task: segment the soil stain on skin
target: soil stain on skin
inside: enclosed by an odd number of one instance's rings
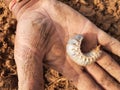
[[[16,67],[14,59],[14,42],[16,27],[17,22],[14,18],[14,17],[2,1],[2,0],[0,2],[0,90],[17,90],[18,86],[17,85],[18,80],[17,78],[17,74]],[[120,40],[120,1],[118,0],[58,0],[67,4],[85,16],[90,20],[96,25],[103,30],[112,36],[119,40]],[[45,90],[78,90],[73,86],[71,81],[69,81],[56,71],[45,66],[44,67],[44,72],[45,86]],[[110,55],[117,61],[120,60],[120,58],[114,55]]]

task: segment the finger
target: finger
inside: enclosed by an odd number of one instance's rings
[[[96,83],[93,79],[87,72],[83,71],[83,69],[82,68],[71,61],[69,61],[64,64],[64,68],[63,75],[64,75],[69,78],[69,80],[73,79],[77,79],[75,81],[76,81],[78,82],[74,84],[77,86],[78,90],[90,90],[88,89],[93,90],[103,90],[103,88]],[[73,81],[74,81],[74,80],[71,80]],[[70,77],[71,76],[73,77]]]
[[[92,64],[86,67],[86,68],[88,71],[95,79],[101,86],[104,86],[102,87],[106,89],[104,90],[120,90],[120,84],[117,83],[113,78],[108,75],[110,74],[108,74],[98,65],[94,63],[95,64]]]
[[[87,72],[83,72],[83,69],[79,66],[78,66],[74,63],[71,61],[69,61],[65,60],[65,63],[61,65],[59,65],[55,63],[54,64],[50,62],[44,63],[46,64],[59,72],[60,72],[68,79],[72,81],[74,85],[79,89],[77,90],[90,90],[88,89],[93,90],[103,90],[101,86],[100,86],[89,76]]]
[[[112,57],[110,57],[107,53],[103,52],[103,56],[100,58],[101,59],[96,62],[102,67],[112,76],[120,83],[120,65],[113,60]]]
[[[120,42],[114,38],[110,36],[106,33],[101,30],[99,30],[98,33],[98,42],[102,45],[108,50],[117,55],[120,56]]]
[[[96,83],[92,77],[91,79],[91,76],[89,74],[85,73],[81,73],[80,77],[78,79],[78,84],[76,84],[78,88],[78,90],[103,90],[103,88]]]

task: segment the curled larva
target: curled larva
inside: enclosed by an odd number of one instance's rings
[[[79,65],[84,66],[85,66],[94,62],[101,56],[101,52],[103,51],[100,50],[100,46],[98,46],[89,52],[87,53],[82,53],[81,49],[81,45],[83,38],[83,36],[79,34],[76,35],[68,40],[68,42],[66,46],[66,51],[69,56],[73,61]]]

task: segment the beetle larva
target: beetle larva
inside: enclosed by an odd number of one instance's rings
[[[94,62],[101,56],[101,52],[103,51],[100,50],[100,46],[98,46],[89,52],[87,53],[82,53],[81,49],[81,45],[83,38],[83,36],[79,34],[76,35],[68,40],[68,42],[66,46],[66,49],[67,53],[72,60],[79,65],[84,66],[85,66]]]

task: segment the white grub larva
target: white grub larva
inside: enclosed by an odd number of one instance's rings
[[[100,50],[100,46],[98,46],[89,52],[87,53],[82,53],[81,49],[81,45],[83,38],[83,36],[79,34],[76,35],[68,40],[68,42],[66,46],[66,51],[69,56],[73,61],[79,65],[84,66],[88,65],[96,61],[101,55],[102,51]]]

